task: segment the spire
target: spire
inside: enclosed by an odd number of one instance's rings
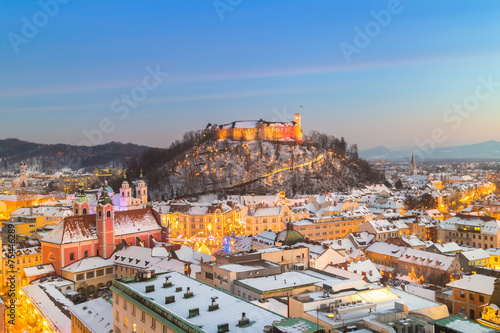
[[[417,170],[416,161],[414,156],[414,152],[412,149],[412,153],[410,163],[410,172],[412,175],[416,175],[417,174]]]
[[[104,206],[104,205],[109,204],[113,204],[111,199],[108,194],[107,190],[107,186],[104,185],[102,187],[101,195],[99,199],[98,203]],[[107,181],[106,184],[107,185]]]
[[[139,181],[137,182],[141,183],[145,183],[143,176],[142,169],[140,169],[140,172]]]
[[[123,180],[122,184],[128,184],[126,172],[124,172]]]

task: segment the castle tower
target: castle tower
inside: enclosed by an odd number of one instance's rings
[[[296,124],[300,127],[301,127],[301,114],[299,113],[294,113],[294,120]]]
[[[84,191],[84,185],[81,181],[78,185],[78,189],[77,189],[75,201],[73,205],[73,214],[76,215],[84,215],[89,214],[90,209],[87,196],[86,195]]]
[[[297,125],[296,134],[296,140],[301,141],[302,141],[302,137],[301,120],[301,114],[299,113],[294,113],[294,121]]]
[[[141,170],[140,177],[140,178],[137,184],[136,191],[136,196],[139,200],[140,199],[142,204],[146,204],[148,199],[147,191],[147,187],[143,178],[142,172]]]
[[[417,175],[417,168],[415,159],[413,151],[412,152],[410,163],[410,170],[409,170],[411,175]]]
[[[131,190],[129,184],[127,180],[126,173],[124,173],[124,179],[121,186],[120,191],[120,206],[123,207],[127,207],[131,206],[132,202]]]
[[[111,199],[108,194],[106,189],[104,185],[102,189],[102,194],[100,198],[96,207],[96,217],[97,235],[99,239],[98,248],[98,255],[105,259],[109,258],[113,252],[115,248],[114,241],[114,212],[113,205]]]
[[[27,184],[26,171],[26,165],[24,161],[21,161],[20,166],[19,186],[20,187],[27,187],[28,183]]]

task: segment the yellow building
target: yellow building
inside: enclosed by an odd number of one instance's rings
[[[487,267],[492,268],[496,270],[500,270],[500,249],[498,248],[492,248],[490,249],[484,250],[490,255],[489,260]]]
[[[61,268],[61,276],[71,281],[75,282],[75,290],[81,293],[85,293],[90,296],[100,296],[104,287],[111,287],[111,281],[115,276],[114,262],[108,259],[104,259],[100,257],[89,257],[77,261],[65,267]]]
[[[42,258],[41,247],[38,241],[29,241],[32,243],[38,243],[38,245],[33,246],[26,242],[15,242],[11,248],[8,244],[10,243],[4,243],[2,250],[2,288],[6,288],[7,282],[5,279],[13,274],[16,280],[16,289],[23,285],[21,279],[21,274],[24,268],[26,268],[37,265],[42,263]]]
[[[14,235],[16,241],[22,241],[27,239],[35,234],[37,229],[41,228],[48,225],[56,225],[60,222],[60,218],[54,218],[54,219],[43,216],[37,215],[39,216],[18,216],[12,217],[10,221],[3,222],[2,240],[4,244],[9,243],[11,238],[9,240],[10,235]]]
[[[163,225],[170,228],[171,237],[174,238],[210,237],[219,238],[235,233],[236,235],[243,234],[245,230],[241,226],[242,211],[240,206],[229,201],[225,203],[203,204],[197,204],[186,202],[171,203],[158,207],[158,212],[160,213]]]
[[[84,183],[84,189],[90,189],[96,178],[93,174],[84,174],[80,175],[69,175],[61,176],[58,180],[58,189],[67,193],[75,193],[80,183]]]
[[[270,206],[264,205],[262,206],[258,206],[253,209],[249,210],[248,214],[245,218],[246,232],[248,234],[256,235],[265,230],[271,230],[277,232],[285,229],[286,223],[294,220],[293,214],[288,205],[284,205]]]
[[[311,240],[318,241],[334,240],[346,237],[349,233],[358,232],[359,226],[366,220],[361,217],[345,217],[329,216],[331,217],[310,218],[294,222],[294,229],[298,231]]]

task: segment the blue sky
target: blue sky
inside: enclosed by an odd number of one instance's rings
[[[268,1],[252,0],[180,1],[85,1],[67,0],[33,1],[5,0],[0,6],[0,139],[11,137],[43,143],[99,143],[118,141],[165,147],[188,130],[204,128],[207,123],[222,123],[247,119],[290,120],[294,112],[301,111],[304,132],[315,130],[341,137],[363,149],[384,145],[389,147],[412,146],[432,140],[438,147],[500,139],[500,83],[500,37],[500,1]],[[146,91],[142,86],[146,75],[157,68],[168,73],[157,86]],[[472,103],[467,112],[447,111],[453,104]],[[122,97],[136,92],[140,98],[127,106]],[[341,45],[354,47],[358,50],[347,59],[342,50]],[[386,18],[383,24],[376,22],[373,11]],[[440,140],[433,139],[432,134],[438,128],[443,134]],[[128,108],[126,114],[113,108],[112,103]],[[360,44],[357,30],[369,39]],[[46,14],[40,3],[46,4],[52,13]],[[478,88],[483,97],[475,98]],[[486,88],[484,80],[494,82]]]

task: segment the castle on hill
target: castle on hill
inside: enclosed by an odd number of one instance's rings
[[[213,124],[209,123],[206,128],[206,131],[213,135],[218,140],[249,141],[261,140],[262,141],[293,141],[302,142],[301,113],[294,113],[294,121],[284,122],[275,122],[265,121],[261,119],[257,121],[234,121],[234,122],[222,125]]]

